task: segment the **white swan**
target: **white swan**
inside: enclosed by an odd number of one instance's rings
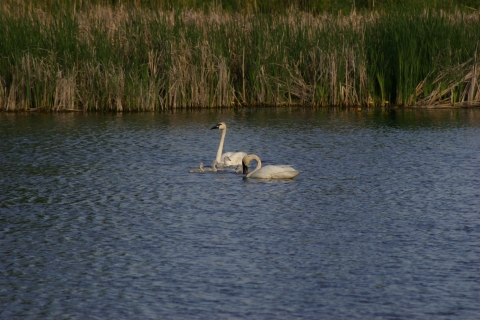
[[[211,168],[205,167],[204,166],[203,162],[200,162],[198,168],[192,169],[188,171],[191,173],[196,173],[213,172],[217,172],[217,163],[218,162],[214,161]]]
[[[227,167],[233,167],[242,164],[242,158],[248,154],[244,152],[227,152],[222,154],[223,150],[224,140],[225,140],[227,125],[223,122],[221,122],[216,125],[209,130],[218,129],[222,130],[222,134],[217,152],[216,159],[217,165],[222,168]]]
[[[242,161],[243,165],[243,173],[246,174],[246,178],[267,179],[289,179],[293,178],[298,175],[301,171],[296,170],[289,165],[269,165],[262,167],[261,163],[261,159],[255,154],[251,154],[244,157]],[[257,168],[248,174],[248,166],[252,160],[257,160]]]

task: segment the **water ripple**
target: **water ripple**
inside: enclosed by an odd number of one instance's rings
[[[313,319],[320,318],[477,318],[480,312],[477,301],[480,293],[480,234],[479,149],[480,111],[444,111],[421,113],[368,113],[269,109],[253,111],[156,114],[97,115],[1,115],[0,172],[0,319],[25,318],[139,318],[152,319],[232,318]],[[225,150],[258,153],[266,164],[291,164],[303,172],[293,180],[267,181],[247,179],[231,171],[200,174],[187,173],[200,162],[212,163],[220,134],[208,128],[222,120],[229,125]]]

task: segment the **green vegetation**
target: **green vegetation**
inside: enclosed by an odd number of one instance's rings
[[[220,8],[226,11],[232,12],[253,13],[283,13],[292,8],[312,13],[334,13],[343,12],[347,14],[354,10],[384,10],[391,9],[395,10],[408,8],[408,10],[413,9],[423,9],[428,8],[438,10],[463,10],[467,9],[476,10],[480,7],[478,0],[135,0],[131,1],[119,0],[74,0],[77,8],[81,10],[89,8],[93,5],[108,6],[125,6],[132,5],[137,8],[163,10],[179,9],[208,10],[212,8]],[[42,8],[41,10],[54,11],[65,5],[62,1],[56,0],[24,0],[23,2]],[[5,0],[12,2],[14,0]]]
[[[272,105],[295,104],[322,106],[332,105],[361,106],[394,104],[408,106],[435,105],[480,106],[479,68],[480,8],[476,1],[456,1],[455,9],[448,0],[425,1],[421,7],[417,1],[378,0],[262,1],[140,0],[129,6],[118,0],[75,0],[67,5],[53,0],[4,0],[0,6],[0,110],[29,110],[148,111],[190,107],[214,107],[263,104]]]

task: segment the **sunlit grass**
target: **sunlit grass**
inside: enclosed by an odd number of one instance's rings
[[[46,11],[42,6],[25,5],[12,6],[8,0],[0,8],[0,110],[23,110],[150,111],[194,107],[223,107],[235,105],[289,105],[336,106],[427,105],[437,104],[472,105],[480,103],[478,44],[480,37],[480,13],[446,13],[438,11],[420,11],[337,15],[329,14],[315,15],[293,9],[285,14],[233,13],[213,7],[206,11],[184,10],[161,11],[142,7],[131,7],[90,4],[59,6]]]

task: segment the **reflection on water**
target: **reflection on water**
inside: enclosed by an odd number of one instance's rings
[[[24,318],[272,318],[276,319],[335,318],[475,318],[479,316],[480,266],[480,110],[361,111],[294,109],[242,109],[158,114],[0,114],[0,319]],[[230,171],[200,174],[187,173],[200,162],[210,165],[215,156],[221,132],[208,129],[221,120],[229,125],[224,151],[243,151],[258,154],[266,164],[290,164],[302,171],[294,180],[266,181],[247,179]]]

